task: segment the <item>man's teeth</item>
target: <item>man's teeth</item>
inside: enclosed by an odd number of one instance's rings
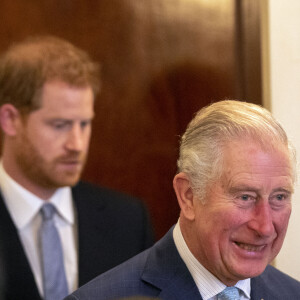
[[[255,246],[255,245],[240,243],[236,242],[237,245],[241,248],[248,251],[253,251],[253,252],[257,251],[261,251],[265,246],[266,245]]]

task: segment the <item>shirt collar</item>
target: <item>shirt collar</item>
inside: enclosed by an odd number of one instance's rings
[[[0,162],[0,187],[4,197],[4,201],[7,207],[16,226],[19,230],[27,226],[36,215],[39,211],[41,207],[45,202],[44,200],[36,196],[24,188],[9,176],[4,169],[2,162]],[[70,187],[64,187],[56,190],[52,197],[47,201],[52,203],[56,208],[60,216],[64,219],[71,224],[74,224],[74,212],[72,206],[72,196]]]
[[[209,299],[215,296],[227,287],[218,279],[205,268],[202,265],[194,256],[189,249],[185,241],[181,232],[180,226],[178,221],[173,231],[173,236],[175,244],[180,255],[190,272],[194,280],[203,299]],[[250,279],[246,279],[237,282],[235,286],[242,290],[247,298],[250,299],[250,292],[251,288],[250,283]]]

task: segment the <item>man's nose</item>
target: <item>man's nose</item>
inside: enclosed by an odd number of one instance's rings
[[[80,126],[78,125],[73,125],[71,130],[69,131],[66,143],[66,148],[70,151],[74,151],[78,152],[82,150],[83,144],[83,132]]]
[[[257,204],[253,212],[252,218],[250,222],[248,222],[248,226],[258,234],[259,236],[264,237],[269,237],[273,235],[274,233],[274,228],[272,214],[272,209],[269,204],[268,201],[264,201],[258,204]]]

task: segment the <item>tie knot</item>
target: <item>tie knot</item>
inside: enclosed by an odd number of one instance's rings
[[[42,213],[43,220],[51,220],[53,217],[56,210],[53,204],[49,203],[45,204],[44,204],[41,209],[41,213]]]
[[[218,300],[239,300],[239,293],[238,288],[234,287],[236,286],[232,286],[230,287],[226,287],[222,292],[218,294]]]

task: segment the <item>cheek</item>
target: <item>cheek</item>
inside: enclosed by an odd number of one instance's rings
[[[199,222],[197,226],[201,234],[205,235],[205,238],[210,240],[214,245],[218,240],[220,241],[224,239],[228,239],[228,235],[234,230],[239,227],[242,222],[240,218],[231,212],[222,210],[217,211],[206,213],[199,217]]]
[[[236,237],[245,234],[249,218],[247,214],[243,212],[238,211],[233,207],[231,207],[230,210],[226,210],[222,211],[218,214],[217,213],[212,221],[211,232],[208,234],[211,234],[213,239],[214,243],[219,245],[218,247],[222,249],[221,252],[228,253],[228,248],[231,244],[231,241]]]
[[[29,137],[31,141],[28,141],[28,145],[30,143],[33,152],[46,162],[50,163],[51,162],[59,156],[65,154],[63,153],[62,140],[61,142],[59,138],[54,138],[49,134],[50,135],[44,134],[40,134],[40,135],[33,137]]]
[[[87,134],[86,134],[85,139],[85,143],[87,150],[89,147],[91,136],[91,128]]]
[[[52,138],[52,137],[48,135],[49,136],[44,135],[40,135],[40,136],[35,137],[33,141],[32,139],[32,143],[36,149],[40,152],[41,155],[46,157],[48,156],[52,156],[53,153],[57,152],[58,146],[60,143],[59,139]]]
[[[291,213],[291,209],[289,208],[284,212],[280,214],[276,215],[275,214],[274,221],[275,227],[278,234],[286,235],[285,234],[288,227],[290,217]]]
[[[36,148],[41,148],[41,147],[45,148],[49,148],[49,150],[58,142],[59,138],[59,136],[54,135],[53,132],[46,127],[41,126],[40,128],[36,128],[36,127],[33,128],[29,127],[26,134],[27,138],[35,147]]]
[[[212,214],[213,218],[212,222],[217,226],[223,228],[224,231],[228,231],[238,227],[243,224],[247,222],[249,217],[247,213],[247,212],[244,211],[237,208],[233,205],[227,205],[229,206],[224,206],[217,210]]]

